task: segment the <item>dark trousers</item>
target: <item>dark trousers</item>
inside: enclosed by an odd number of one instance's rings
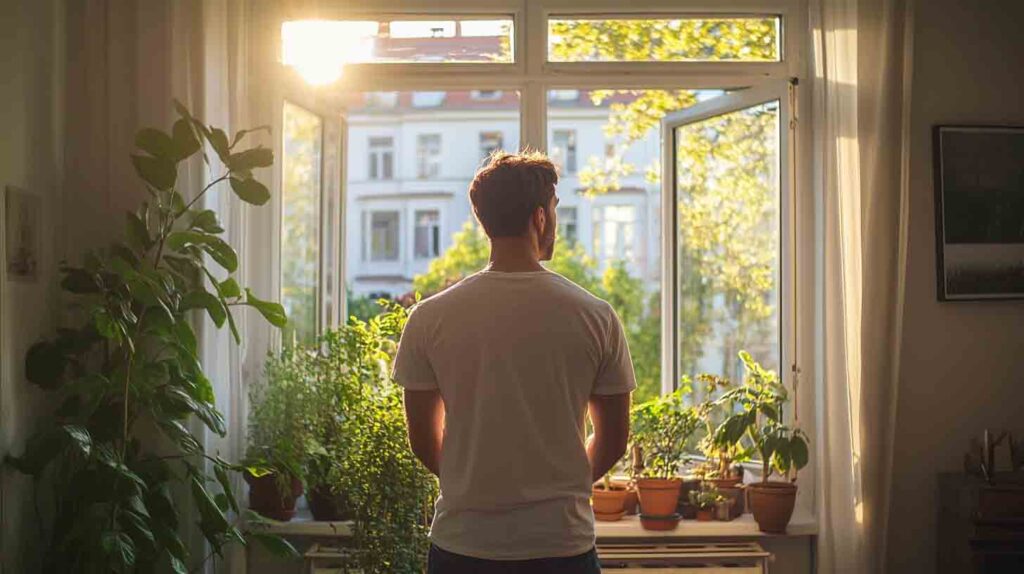
[[[464,556],[448,552],[432,544],[430,550],[428,564],[428,574],[600,574],[601,570],[596,549],[578,556],[570,557],[504,561],[488,560]]]

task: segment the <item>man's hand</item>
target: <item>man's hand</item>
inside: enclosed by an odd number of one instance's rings
[[[435,389],[427,391],[417,391],[405,390],[404,397],[406,417],[410,444],[414,454],[430,472],[439,476],[440,461],[443,439],[445,414],[443,402],[439,391]]]
[[[629,434],[630,393],[609,395],[591,395],[589,402],[589,414],[595,431],[587,446],[587,454],[592,470],[592,478],[595,482],[605,475],[621,458],[626,450]]]

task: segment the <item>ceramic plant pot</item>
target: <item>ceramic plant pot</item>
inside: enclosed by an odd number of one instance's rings
[[[696,521],[709,522],[714,520],[714,508],[698,508],[696,511]]]
[[[287,483],[291,488],[285,492],[281,492],[279,476],[275,473],[268,474],[260,477],[255,477],[246,471],[244,477],[250,488],[249,493],[249,508],[254,511],[268,518],[281,521],[289,521],[294,517],[296,500],[303,492],[302,482],[296,477],[291,477]]]
[[[595,516],[599,520],[618,520],[624,513],[626,499],[629,493],[623,488],[616,488],[614,485],[611,490],[606,490],[601,486],[595,485],[592,491],[592,504]]]
[[[679,514],[674,514],[666,516],[650,516],[641,514],[640,518],[642,528],[646,530],[659,531],[667,531],[674,530],[678,525],[681,518]]]
[[[797,489],[797,485],[787,482],[760,482],[747,485],[750,508],[761,531],[769,533],[784,533],[793,513]]]
[[[309,508],[314,520],[332,522],[352,519],[352,513],[350,509],[347,496],[343,493],[334,494],[326,487],[319,485],[310,489],[308,499]]]
[[[666,479],[642,478],[637,481],[638,492],[642,514],[650,516],[671,516],[676,514],[677,505],[680,496],[682,480],[678,478]]]

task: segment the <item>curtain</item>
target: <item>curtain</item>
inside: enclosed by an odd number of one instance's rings
[[[820,471],[816,500],[820,523],[818,563],[822,572],[884,572],[904,279],[907,214],[908,119],[912,0],[814,0],[809,4],[813,62],[814,179],[820,200],[819,217],[823,224],[823,249],[821,254],[822,312],[821,370],[817,374],[817,454]]]
[[[250,126],[247,99],[250,8],[248,0],[71,0],[66,7],[67,51],[64,222],[59,231],[65,259],[76,261],[86,249],[102,247],[123,233],[124,210],[134,210],[146,196],[129,160],[136,130],[147,125],[168,129],[176,117],[171,99],[179,99],[198,117],[231,133]],[[200,424],[191,429],[214,452],[231,461],[241,458],[245,435],[241,367],[245,349],[235,345],[227,332],[219,331],[206,316],[196,328],[202,362],[214,386],[217,403],[229,426],[226,439],[208,433]],[[204,206],[217,212],[226,232],[225,237],[239,252],[246,241],[244,212],[229,190],[220,189],[205,196]],[[186,196],[197,192],[218,173],[218,165],[205,166],[200,159],[181,166],[178,185]],[[198,531],[188,533],[194,557],[205,556],[205,543]],[[182,523],[191,524],[191,505],[182,505]],[[240,257],[240,281],[246,279],[245,259]],[[239,328],[245,330],[245,315],[238,313]]]

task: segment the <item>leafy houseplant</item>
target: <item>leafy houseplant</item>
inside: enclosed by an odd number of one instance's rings
[[[176,102],[179,117],[170,133],[148,128],[138,132],[131,160],[149,195],[138,210],[127,214],[126,238],[105,250],[86,254],[81,267],[63,266],[61,287],[75,297],[78,326],[59,329],[54,339],[35,344],[26,355],[26,378],[51,393],[55,420],[29,439],[24,455],[5,461],[34,479],[36,489],[52,487],[52,518],[42,534],[46,549],[44,570],[56,572],[185,572],[192,559],[179,535],[181,502],[171,492],[186,493],[197,511],[199,528],[217,556],[230,542],[247,542],[238,524],[240,509],[232,490],[231,474],[242,468],[205,452],[202,442],[188,428],[193,415],[209,430],[222,436],[226,433],[224,419],[215,406],[213,389],[198,359],[197,341],[192,326],[195,310],[205,311],[217,327],[228,325],[237,343],[241,338],[234,321],[233,308],[250,305],[278,328],[287,322],[282,306],[261,300],[236,282],[237,254],[220,236],[223,232],[214,211],[196,207],[208,189],[226,181],[241,200],[260,206],[270,198],[267,188],[253,178],[252,170],[272,165],[272,152],[262,147],[239,149],[247,130],[230,137],[220,129],[202,123]],[[207,149],[215,153],[224,171],[188,201],[177,187],[177,166],[199,153],[209,165]],[[290,549],[281,539],[253,533],[277,551]]]
[[[797,471],[809,463],[807,437],[801,430],[784,425],[783,408],[788,400],[788,393],[775,372],[763,368],[746,351],[739,354],[748,372],[743,385],[725,393],[720,400],[735,402],[741,409],[723,421],[716,431],[716,442],[738,443],[745,435],[760,456],[763,467],[762,482],[748,485],[751,510],[762,531],[775,533],[784,532],[793,512],[797,487],[793,481],[776,482],[768,480],[774,471],[787,478],[791,471]]]
[[[311,443],[311,433],[309,427],[309,413],[315,403],[311,386],[313,377],[308,367],[305,350],[287,347],[277,356],[268,357],[265,368],[265,380],[250,387],[249,427],[246,466],[255,470],[246,471],[245,477],[250,486],[250,508],[269,518],[286,521],[294,516],[296,499],[302,494],[302,483]]]
[[[637,482],[642,514],[655,517],[675,517],[682,479],[677,478],[678,469],[686,454],[686,444],[691,434],[699,427],[698,413],[691,407],[684,407],[682,403],[682,388],[672,393],[638,405],[631,412],[631,422],[634,448],[641,452],[644,468]]]
[[[704,482],[699,490],[694,490],[689,493],[690,502],[697,508],[697,520],[704,521],[709,521],[713,519],[715,509],[718,504],[727,500],[717,489],[712,483]]]
[[[733,384],[727,379],[709,374],[698,374],[697,381],[704,386],[705,400],[696,407],[704,427],[704,435],[698,446],[708,461],[698,473],[700,479],[710,481],[719,487],[736,485],[742,480],[742,476],[734,471],[733,463],[748,458],[740,443],[726,442],[714,432],[718,424],[735,411],[734,401],[728,400],[719,400],[715,393],[727,393]]]

